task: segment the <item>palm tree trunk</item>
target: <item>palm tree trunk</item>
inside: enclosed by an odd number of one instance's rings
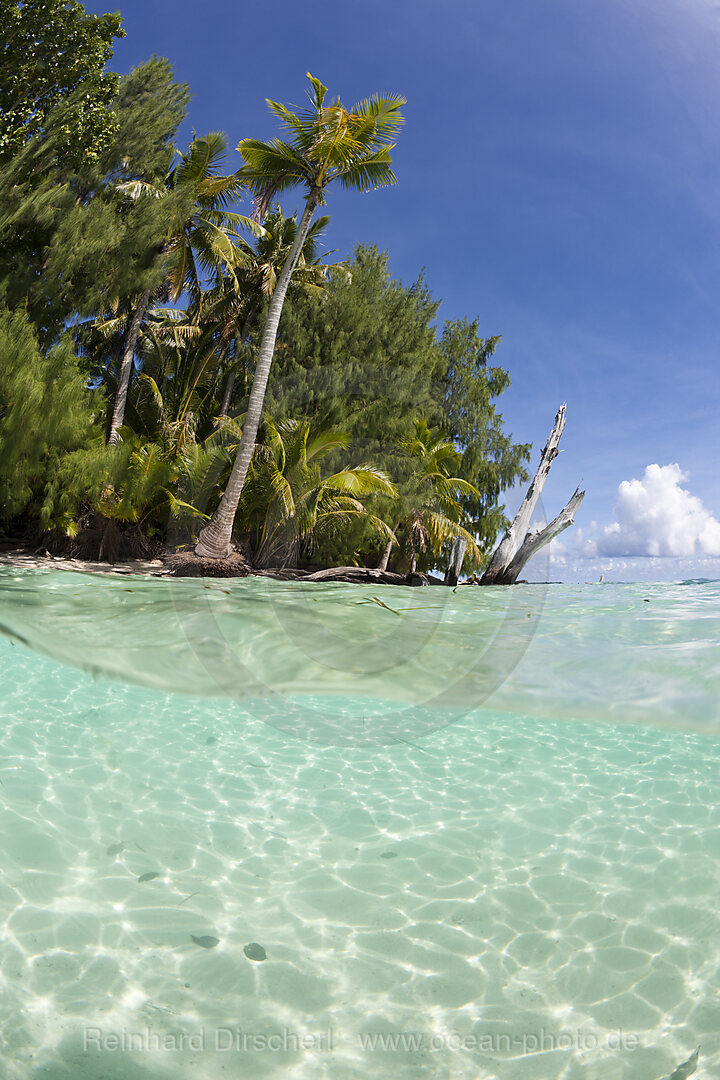
[[[139,330],[150,300],[150,290],[145,290],[142,294],[134,312],[127,331],[118,382],[108,441],[108,445],[116,445],[120,440],[119,428],[123,425],[131,373]]]
[[[378,569],[383,571],[387,570],[389,560],[393,544],[392,539],[388,540],[385,548],[378,564]]]
[[[235,381],[235,371],[231,370],[228,376],[223,399],[221,406],[219,415],[227,417]]]
[[[234,520],[254,449],[260,422],[266,389],[272,362],[280,317],[290,280],[309,230],[312,217],[320,199],[321,189],[312,188],[306,200],[305,208],[290,252],[282,270],[269,305],[267,320],[263,332],[243,430],[232,471],[222,498],[210,522],[201,530],[195,552],[199,556],[213,558],[227,558],[232,552],[231,538]]]
[[[393,540],[392,538],[388,540],[380,560],[377,568],[382,571],[387,571],[390,556],[393,544]],[[398,521],[393,531],[395,534],[400,525],[400,521]]]

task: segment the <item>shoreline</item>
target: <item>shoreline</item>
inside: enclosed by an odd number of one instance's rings
[[[0,547],[0,566],[9,566],[21,569],[49,569],[121,576],[125,576],[218,578],[267,577],[283,581],[342,582],[358,584],[386,584],[404,587],[419,587],[446,584],[434,575],[417,573],[405,575],[363,567],[333,567],[317,571],[307,571],[277,568],[258,570],[251,567],[237,554],[226,561],[203,559],[188,553],[169,553],[153,559],[126,559],[112,563],[53,555],[46,551],[42,554],[21,546]]]

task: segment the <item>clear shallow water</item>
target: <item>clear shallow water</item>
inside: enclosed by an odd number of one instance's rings
[[[720,1063],[720,893],[719,585],[707,584],[458,591],[313,587],[313,593],[273,582],[171,582],[8,571],[0,572],[0,624],[19,638],[0,638],[3,723],[0,735],[0,1075],[16,1080],[182,1080],[193,1077],[404,1077],[660,1080],[701,1043],[703,1075],[712,1076]],[[394,1050],[361,1039],[402,1034],[407,1042]],[[250,941],[264,946],[268,960],[253,963],[243,951]],[[217,936],[218,946],[204,950],[191,937]],[[504,649],[498,666],[486,649],[493,641]],[[104,676],[130,673],[139,686]],[[263,1034],[281,1048],[260,1049]]]

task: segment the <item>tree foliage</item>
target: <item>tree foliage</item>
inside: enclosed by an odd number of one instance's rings
[[[114,39],[124,37],[120,16],[116,14],[92,15],[76,0],[0,0],[0,163],[10,158],[30,139],[43,133],[48,118],[60,103],[69,105],[62,118],[63,142],[62,159],[76,168],[98,159],[112,140],[117,127],[117,117],[108,109],[117,90],[118,76],[104,69],[112,54]]]
[[[404,121],[401,111],[405,99],[397,95],[375,95],[347,110],[338,98],[326,104],[327,88],[308,72],[310,107],[294,112],[286,106],[268,99],[271,110],[280,120],[287,138],[267,143],[247,138],[237,146],[245,162],[238,174],[244,186],[255,198],[255,219],[262,220],[278,194],[303,184],[308,190],[295,237],[271,296],[259,345],[243,433],[229,480],[216,513],[200,534],[196,554],[222,558],[230,554],[234,521],[258,434],[281,314],[292,276],[318,206],[325,203],[325,193],[330,184],[365,193],[397,182],[391,168],[392,140]]]
[[[384,468],[397,456],[397,443],[413,432],[413,415],[424,415],[436,423],[440,419],[442,363],[433,324],[439,305],[432,297],[422,276],[408,288],[391,277],[387,253],[380,253],[375,247],[360,245],[348,267],[332,271],[323,295],[296,295],[288,300],[280,327],[277,355],[268,390],[268,412],[275,417],[306,416],[343,430]]]
[[[0,520],[16,517],[40,499],[46,485],[51,482],[62,456],[81,447],[92,438],[94,413],[100,406],[99,396],[89,391],[67,335],[57,346],[45,351],[39,347],[34,330],[23,313],[0,309]]]
[[[450,320],[445,324],[440,341],[444,367],[445,395],[443,405],[443,426],[463,453],[458,474],[476,486],[478,492],[464,496],[463,505],[469,528],[475,533],[481,547],[488,554],[498,532],[508,524],[500,500],[502,493],[517,482],[524,482],[529,478],[524,466],[530,456],[531,444],[515,444],[504,426],[495,401],[511,385],[508,371],[490,363],[500,340],[498,336],[484,338],[480,337],[478,320]]]
[[[349,525],[360,519],[384,541],[390,532],[381,519],[369,512],[362,499],[370,495],[395,496],[396,490],[388,476],[371,464],[360,464],[333,472],[323,467],[331,452],[350,443],[347,434],[316,426],[305,420],[289,419],[277,424],[267,419],[264,443],[256,447],[243,497],[241,516],[249,533],[253,561],[258,566],[281,565],[297,565],[301,558],[311,555],[314,546],[339,533],[343,536]]]
[[[64,104],[52,111],[42,131],[25,143],[0,174],[0,295],[11,308],[24,305],[44,341],[52,341],[73,318],[112,309],[118,302],[159,284],[165,275],[162,261],[165,240],[175,221],[187,215],[187,197],[157,189],[152,193],[132,187],[159,180],[170,165],[172,139],[184,113],[188,95],[187,87],[175,82],[169,62],[154,57],[122,79],[111,109],[116,121],[113,138],[97,160],[73,169],[63,157],[65,141]]]
[[[463,456],[442,432],[432,430],[424,419],[415,419],[413,436],[403,438],[400,444],[401,456],[397,466],[398,494],[389,511],[395,516],[394,541],[398,546],[398,555],[409,557],[409,569],[414,572],[419,562],[426,569],[439,559],[444,544],[455,537],[466,539],[469,560],[477,566],[482,556],[473,536],[461,523],[463,515],[462,499],[477,496],[477,489],[457,474]],[[380,564],[385,570],[392,548],[389,543]]]
[[[75,552],[111,558],[158,543],[195,544],[216,514],[238,497],[235,538],[255,565],[392,564],[396,569],[429,568],[442,562],[452,537],[465,536],[470,564],[480,566],[503,521],[502,492],[523,476],[529,447],[512,441],[496,404],[511,380],[493,360],[499,337],[482,338],[476,319],[437,324],[438,304],[422,275],[408,286],[391,277],[388,253],[360,244],[349,261],[328,266],[319,248],[328,217],[311,220],[330,182],[363,191],[395,180],[389,161],[403,99],[375,96],[347,110],[312,77],[309,107],[295,112],[270,101],[285,136],[270,143],[242,140],[243,165],[236,173],[227,168],[227,141],[222,133],[195,136],[184,154],[173,145],[190,96],[166,59],[154,57],[119,79],[104,70],[121,27],[117,16],[88,16],[77,0],[0,1],[0,198],[0,524],[45,531],[47,544],[71,537]],[[276,199],[298,183],[308,189],[303,214],[287,214]],[[253,218],[239,213],[237,202],[248,194],[255,200]],[[235,481],[242,450],[249,470],[244,488]]]
[[[529,455],[529,446],[515,443],[505,430],[495,401],[511,383],[506,370],[489,364],[500,338],[481,338],[477,321],[455,320],[446,323],[438,339],[435,321],[439,305],[421,277],[408,288],[391,278],[387,255],[372,247],[359,246],[346,272],[331,273],[324,295],[291,298],[286,306],[280,328],[277,354],[267,394],[268,410],[274,417],[305,416],[349,432],[353,447],[361,447],[370,460],[399,480],[408,470],[407,446],[416,438],[418,421],[460,450],[453,474],[472,487],[458,494],[465,528],[477,538],[478,550],[470,545],[468,558],[477,566],[505,522],[501,493],[527,476],[522,465]],[[357,528],[348,531],[345,547],[324,555],[348,562],[373,558],[373,542]],[[381,511],[387,524],[394,528],[398,515],[389,504]]]

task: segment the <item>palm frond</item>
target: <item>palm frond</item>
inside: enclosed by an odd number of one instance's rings
[[[343,189],[364,192],[387,186],[391,186],[397,183],[397,178],[391,168],[390,147],[378,151],[374,154],[356,161],[344,168],[338,170],[336,178]]]
[[[311,97],[311,101],[315,109],[319,112],[323,109],[324,101],[327,94],[327,88],[320,80],[316,78],[309,72],[306,72],[307,77],[310,81],[312,89]]]
[[[384,471],[370,465],[348,468],[326,478],[324,482],[329,489],[351,493],[357,495],[365,495],[374,494],[395,497],[397,493],[397,488]]]
[[[162,198],[166,193],[166,189],[161,188],[156,184],[139,179],[133,179],[132,181],[120,182],[115,185],[115,190],[135,201],[143,195],[155,198]]]
[[[353,112],[372,122],[379,137],[394,137],[405,120],[400,111],[407,102],[407,98],[396,94],[384,95],[376,93],[353,107]]]

